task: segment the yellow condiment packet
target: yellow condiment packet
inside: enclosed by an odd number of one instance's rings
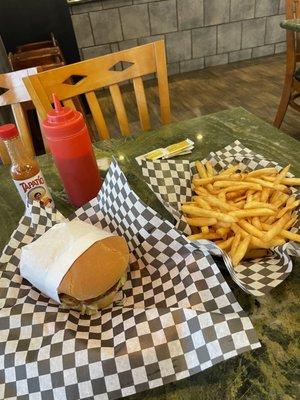
[[[143,159],[152,161],[163,158],[170,158],[178,155],[190,153],[194,147],[194,142],[189,139],[186,139],[182,141],[181,142],[170,145],[168,147],[164,148],[159,148],[145,154],[135,157],[138,162]]]
[[[168,156],[172,155],[174,153],[180,153],[188,149],[194,145],[194,144],[190,139],[186,139],[178,143],[173,144],[165,148],[166,151]]]
[[[165,154],[165,150],[162,148],[158,149],[156,149],[146,154],[145,153],[145,158],[152,161],[163,157]]]

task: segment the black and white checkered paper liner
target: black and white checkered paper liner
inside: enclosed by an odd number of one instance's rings
[[[19,275],[18,267],[21,247],[34,240],[63,218],[57,211],[40,207],[37,203],[32,205],[13,234],[1,257],[0,277],[0,399],[17,399],[116,399],[187,377],[246,351],[261,347],[251,322],[241,308],[208,251],[194,246],[183,235],[140,200],[130,188],[124,175],[117,164],[113,161],[99,195],[76,212],[71,219],[77,218],[125,237],[131,252],[131,256],[127,282],[111,308],[105,309],[93,316],[81,316],[78,312],[61,309],[54,301],[44,296]]]
[[[230,259],[227,254],[211,241],[198,240],[194,242],[200,249],[204,248],[209,251],[212,255],[221,256],[233,280],[246,292],[255,296],[261,296],[267,294],[270,290],[278,285],[288,276],[292,269],[292,262],[290,255],[300,256],[300,249],[298,245],[290,242],[282,246],[274,248],[267,257],[249,261],[243,261],[234,269]],[[172,214],[177,222],[176,227],[181,231],[187,234],[191,233],[190,229],[180,211],[181,203],[191,201],[193,193],[192,190],[192,179],[197,173],[195,163],[187,160],[159,160],[153,161],[141,160],[137,160],[141,166],[143,175],[148,185],[164,205],[167,210]],[[234,163],[240,163],[242,167],[252,170],[273,166],[280,167],[276,162],[266,160],[263,156],[254,153],[249,149],[243,146],[239,141],[235,141],[234,143],[217,152],[212,152],[202,162],[210,161],[216,170],[220,171]],[[291,230],[298,233],[299,227],[299,222]]]

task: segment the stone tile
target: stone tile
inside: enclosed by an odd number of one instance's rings
[[[137,39],[130,39],[132,40],[128,40],[120,42],[119,43],[119,49],[121,50],[125,50],[130,48],[135,47],[139,44],[138,43]]]
[[[134,5],[135,4],[150,3],[161,1],[162,0],[133,0]]]
[[[177,0],[177,5],[178,19],[179,29],[182,30],[186,29],[190,29],[203,26],[203,0]]]
[[[118,43],[112,43],[110,44],[111,52],[117,52],[119,51],[119,47]]]
[[[154,2],[160,1],[162,0],[133,0],[133,4],[142,4]]]
[[[217,49],[218,53],[223,53],[241,49],[241,22],[235,22],[231,23],[222,25],[219,25],[217,29],[218,34]]]
[[[215,26],[211,27],[200,28],[192,30],[192,48],[193,58],[200,58],[206,56],[212,55],[216,53],[216,40],[217,36],[216,31],[216,27]]]
[[[92,2],[75,5],[72,6],[72,13],[74,14],[85,13],[83,12],[97,11],[102,9],[102,1],[94,1]]]
[[[185,72],[199,70],[204,68],[204,58],[198,58],[200,59],[195,59],[183,61],[180,61],[180,72],[183,73]]]
[[[280,0],[279,9],[279,14],[281,14],[285,13],[285,0]]]
[[[277,16],[272,16],[267,18],[266,29],[266,35],[265,42],[266,44],[280,42],[284,41],[286,36],[286,31],[280,27],[280,23],[282,20],[282,16],[280,15],[275,15]]]
[[[167,67],[167,71],[169,76],[172,75],[178,74],[180,70],[179,69],[179,62],[175,62],[175,63],[168,64]]]
[[[130,39],[137,38],[143,36],[150,36],[150,29],[148,13],[147,5],[140,4],[142,5],[135,5],[127,7],[123,7],[119,8],[121,20],[124,39]]]
[[[71,16],[75,34],[77,42],[78,47],[80,48],[84,47],[93,46],[94,45],[94,41],[91,26],[89,17],[88,13],[83,13],[85,14],[76,14]]]
[[[215,25],[223,23],[229,22],[230,0],[204,0],[204,25],[206,26],[211,25]]]
[[[177,30],[177,23],[176,4],[176,0],[168,0],[155,3],[150,3],[149,6],[150,23],[151,29],[151,35],[156,34],[172,32]]]
[[[260,17],[273,15],[278,13],[279,5],[280,0],[256,0],[255,15],[255,17]]]
[[[107,54],[108,54],[111,52],[110,45],[108,44],[104,44],[106,45],[95,46],[87,48],[83,48],[82,51],[82,55],[84,59],[88,59],[93,58]]]
[[[247,1],[239,0],[231,0],[230,16],[230,20],[233,21],[239,21],[241,20],[254,18],[255,8],[255,0],[245,0]]]
[[[177,32],[166,34],[166,41],[167,63],[171,63],[179,61],[186,60],[191,58],[191,31],[181,31]]]
[[[132,0],[102,0],[103,8],[104,9],[114,8],[119,7],[131,5],[133,3]]]
[[[229,60],[230,64],[232,62],[242,61],[243,60],[250,59],[252,54],[252,49],[245,49],[241,50],[232,52],[229,53]]]
[[[247,20],[242,22],[242,48],[247,48],[260,46],[264,44],[265,28],[265,22],[266,24],[265,18],[257,18],[259,19]]]
[[[256,58],[271,55],[273,55],[275,50],[275,47],[272,43],[271,45],[267,45],[259,47],[253,48],[252,54],[252,58]]]
[[[283,42],[275,44],[275,54],[284,53],[286,52],[286,42]]]
[[[123,40],[120,20],[119,17],[118,9],[109,9],[111,10],[106,10],[95,12],[90,13],[90,17],[96,45],[97,44],[102,44],[119,41]]]
[[[153,35],[155,36],[151,36],[142,38],[138,38],[138,42],[140,45],[149,43],[160,40],[165,40],[165,36],[163,35]]]
[[[205,57],[205,67],[218,65],[223,65],[228,63],[228,55],[227,53],[225,54],[221,54],[209,56]]]

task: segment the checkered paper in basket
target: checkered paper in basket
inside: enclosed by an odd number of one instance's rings
[[[58,304],[46,297],[20,277],[18,268],[21,247],[34,240],[63,218],[57,211],[42,208],[34,203],[20,222],[1,258],[0,277],[0,296],[1,300],[0,319],[0,397],[7,400],[19,398],[26,399],[116,399],[187,377],[246,351],[260,347],[251,322],[241,308],[208,251],[191,245],[183,235],[140,200],[131,189],[117,163],[113,162],[109,170],[104,184],[98,196],[76,212],[71,219],[77,218],[125,237],[131,252],[127,281],[112,307],[105,309],[93,316],[81,316],[78,312],[61,309]]]
[[[221,256],[233,280],[246,292],[255,296],[261,296],[266,294],[273,288],[279,284],[288,276],[292,269],[292,262],[290,255],[300,256],[300,247],[294,243],[290,242],[284,245],[274,248],[268,257],[249,261],[243,261],[234,269],[228,255],[212,242],[203,240],[199,240],[194,242],[200,249],[204,248],[213,255]],[[141,166],[143,175],[147,183],[165,207],[174,217],[177,222],[176,227],[187,234],[191,233],[190,229],[185,220],[182,214],[179,210],[182,202],[192,201],[192,179],[197,173],[195,163],[187,160],[159,160],[155,161],[137,160]],[[279,167],[277,163],[266,160],[263,156],[254,153],[249,149],[243,146],[239,141],[235,142],[221,150],[216,152],[211,152],[203,162],[210,161],[216,170],[220,171],[232,164],[239,163],[248,170],[253,170],[272,166]],[[299,222],[297,222],[291,230],[298,233],[299,227]]]

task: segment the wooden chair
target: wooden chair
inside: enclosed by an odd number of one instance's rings
[[[27,102],[31,100],[23,81],[22,78],[34,74],[42,70],[39,68],[31,68],[29,69],[22,70],[4,74],[0,74],[0,106],[11,106],[14,117],[23,142],[29,154],[33,155],[35,154],[29,127],[27,121],[22,105],[22,103]],[[5,164],[9,164],[10,160],[4,144],[0,139],[0,157],[4,165]]]
[[[130,133],[128,120],[119,85],[123,81],[132,80],[138,108],[141,130],[150,130],[150,121],[142,76],[156,72],[160,100],[161,120],[163,124],[170,123],[170,108],[165,51],[164,41],[156,41],[156,42],[76,63],[52,70],[43,72],[24,78],[24,82],[41,119],[45,118],[47,111],[52,108],[52,93],[56,94],[59,99],[66,105],[75,108],[72,98],[84,93],[88,103],[97,129],[101,139],[107,139],[110,135],[99,103],[94,90],[104,87],[108,87],[110,92],[122,135],[126,135]],[[120,71],[114,69],[114,65],[122,63],[127,67]],[[70,83],[69,79],[73,79],[73,84]]]
[[[286,30],[286,41],[287,45],[286,56],[286,71],[284,84],[280,102],[274,122],[274,127],[280,128],[288,107],[289,105],[296,110],[300,112],[300,105],[294,101],[300,96],[300,68],[297,70],[297,62],[300,62],[300,40],[299,33],[291,30]],[[286,19],[288,20],[300,18],[300,0],[285,0],[286,14]]]
[[[26,44],[17,47],[17,51],[14,53],[10,52],[8,56],[9,62],[13,71],[28,68],[39,66],[43,66],[43,70],[46,70],[59,67],[65,65],[65,61],[57,40],[55,38],[53,33],[51,33],[51,40]]]

